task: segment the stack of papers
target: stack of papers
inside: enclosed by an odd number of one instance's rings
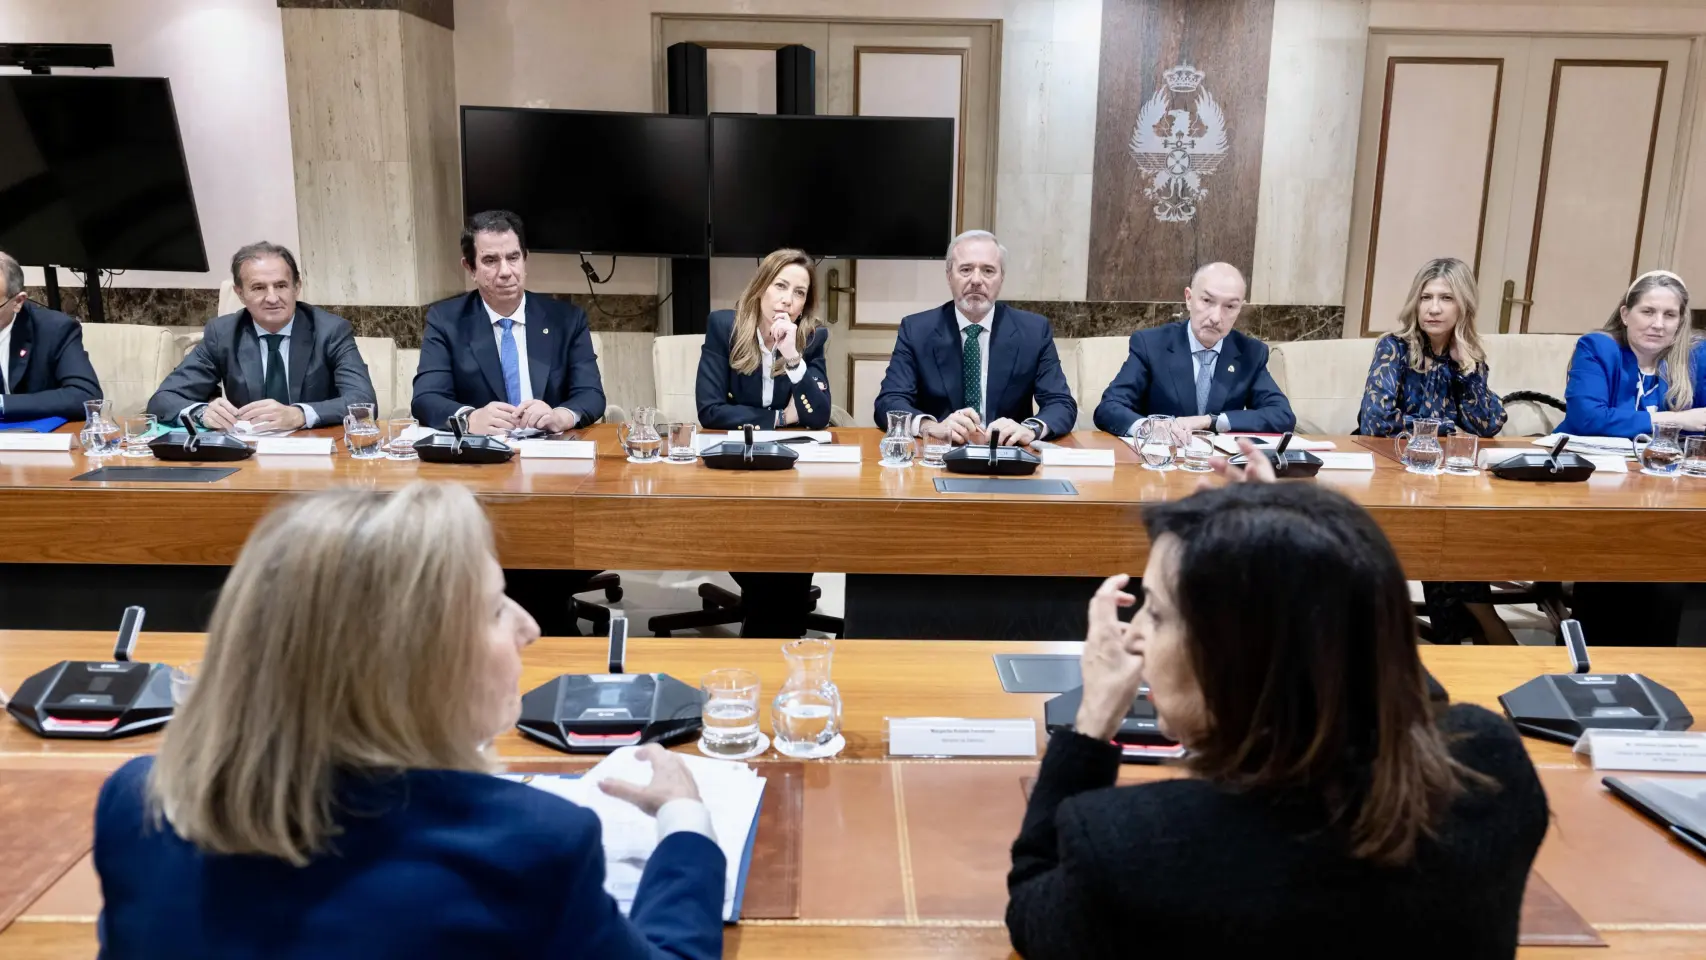
[[[593,810],[601,820],[606,861],[606,888],[626,916],[631,909],[645,865],[657,845],[657,821],[630,804],[605,794],[596,784],[605,779],[619,779],[643,784],[651,782],[651,765],[638,759],[638,749],[629,747],[612,753],[584,776],[577,778],[550,776],[509,776]],[[711,817],[717,841],[728,863],[724,891],[724,920],[736,920],[749,847],[765,783],[746,763],[717,760],[678,753],[692,774]]]
[[[1579,436],[1571,435],[1565,450],[1581,454],[1611,454],[1626,457],[1634,456],[1634,448],[1631,439],[1616,437],[1590,436]],[[1565,434],[1555,434],[1533,440],[1534,445],[1548,449],[1552,448]]]

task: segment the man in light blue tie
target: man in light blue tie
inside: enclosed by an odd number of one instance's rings
[[[1212,263],[1197,269],[1184,293],[1188,318],[1167,325],[1137,331],[1130,337],[1128,356],[1117,377],[1106,389],[1093,417],[1098,429],[1127,438],[1143,418],[1153,415],[1172,415],[1181,438],[1196,429],[1223,432],[1276,433],[1292,430],[1296,420],[1289,403],[1267,370],[1268,346],[1233,329],[1245,300],[1246,286],[1242,273],[1227,263]]]

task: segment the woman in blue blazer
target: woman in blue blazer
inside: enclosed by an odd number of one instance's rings
[[[749,424],[760,429],[790,428],[820,430],[830,425],[831,401],[825,356],[828,332],[813,315],[817,296],[810,256],[798,249],[780,249],[764,257],[733,309],[710,313],[697,376],[696,395],[700,423],[706,429],[737,430]],[[811,573],[769,573],[731,572],[742,591],[742,637],[797,638],[804,634],[813,603],[810,597]]]
[[[606,890],[601,824],[593,812],[532,786],[497,778],[487,746],[518,719],[521,649],[540,635],[532,618],[506,596],[489,525],[473,496],[461,485],[416,483],[390,496],[352,490],[330,491],[295,501],[266,517],[250,538],[220,593],[199,677],[167,731],[158,756],[131,760],[104,785],[96,810],[94,859],[105,897],[98,928],[103,956],[131,958],[376,958],[489,957],[720,958],[726,860],[711,835],[710,818],[681,759],[653,745],[641,751],[653,771],[649,786],[606,782],[604,791],[656,815],[660,835],[626,917]]]
[[[1680,277],[1667,271],[1653,271],[1636,278],[1601,330],[1580,337],[1572,358],[1566,386],[1566,416],[1557,429],[1564,434],[1634,438],[1664,424],[1676,424],[1689,433],[1706,432],[1706,343],[1691,333],[1688,290]],[[1590,643],[1601,645],[1675,645],[1689,592],[1698,588],[1688,584],[1576,582],[1572,595],[1572,615],[1581,623]]]
[[[1559,432],[1590,436],[1634,437],[1651,431],[1656,424],[1676,423],[1687,432],[1706,432],[1706,342],[1690,333],[1687,288],[1676,274],[1655,270],[1636,279],[1602,329],[1580,337],[1570,364],[1566,389],[1566,415]]]

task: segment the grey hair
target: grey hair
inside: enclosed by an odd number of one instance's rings
[[[948,245],[945,261],[947,269],[951,271],[954,263],[954,255],[958,246],[964,242],[975,240],[988,240],[994,243],[997,248],[1000,265],[1004,273],[1007,250],[999,241],[994,234],[986,230],[972,229],[961,233],[953,238]]]
[[[233,256],[231,263],[231,273],[234,285],[240,291],[244,285],[240,275],[241,266],[245,263],[267,257],[277,257],[282,259],[289,268],[293,286],[301,283],[297,262],[292,252],[283,246],[264,241],[259,241],[241,247]]]
[[[23,291],[25,285],[23,270],[19,262],[14,257],[0,250],[0,276],[4,281],[5,293],[3,299],[11,299]]]

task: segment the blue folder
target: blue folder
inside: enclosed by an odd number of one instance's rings
[[[69,422],[65,418],[55,417],[50,417],[42,419],[27,421],[0,422],[0,431],[29,431],[41,433],[50,433]]]

